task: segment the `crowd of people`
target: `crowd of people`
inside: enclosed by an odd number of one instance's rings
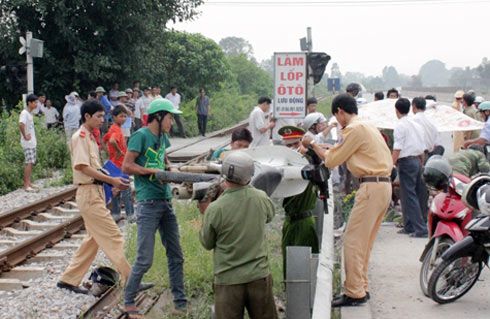
[[[313,156],[318,156],[335,175],[344,177],[346,189],[356,188],[356,200],[345,231],[344,246],[346,277],[343,293],[333,299],[333,307],[359,305],[370,299],[367,275],[369,256],[382,220],[392,201],[392,186],[399,184],[403,222],[400,233],[415,237],[427,237],[427,216],[428,192],[422,179],[423,166],[430,157],[444,152],[437,129],[424,114],[428,100],[435,100],[434,96],[416,97],[411,101],[392,89],[387,92],[387,98],[396,99],[394,111],[399,118],[390,140],[388,133],[357,117],[360,87],[357,83],[346,88],[347,93],[337,95],[332,102],[332,117],[330,121],[318,110],[316,98],[308,98],[305,118],[300,121],[288,119],[276,119],[269,113],[272,102],[269,97],[260,97],[249,118],[249,127],[233,131],[229,147],[215,151],[211,158],[222,160],[221,175],[224,181],[197,204],[204,217],[199,236],[204,249],[214,250],[214,286],[216,318],[243,318],[245,307],[251,318],[277,318],[268,259],[265,224],[271,221],[275,213],[272,202],[265,193],[249,185],[254,172],[254,160],[239,149],[277,144],[301,153],[311,162]],[[167,158],[173,121],[177,123],[181,136],[186,137],[179,108],[181,99],[175,87],[163,99],[157,87],[144,89],[140,98],[139,82],[133,88],[121,92],[115,84],[106,97],[104,88],[98,87],[83,104],[75,91],[66,97],[67,103],[62,113],[65,131],[71,154],[74,184],[79,185],[76,199],[87,229],[87,234],[57,286],[78,293],[88,293],[79,286],[100,247],[114,265],[125,288],[124,304],[128,318],[142,318],[135,303],[137,292],[151,288],[154,284],[142,282],[143,275],[152,267],[156,231],[160,234],[162,245],[166,248],[171,291],[174,297],[173,315],[184,315],[187,311],[187,298],[184,287],[183,256],[177,220],[172,206],[170,186],[157,180],[154,174],[162,170],[177,171]],[[490,169],[483,146],[490,141],[490,125],[486,121],[490,113],[490,102],[481,101],[470,92],[456,92],[454,108],[486,123],[482,131],[463,134],[458,150],[450,159],[454,171],[470,176]],[[282,203],[285,213],[282,242],[284,268],[286,272],[286,246],[308,246],[317,254],[319,245],[313,209],[318,205],[319,189],[311,181],[302,193],[284,199]],[[29,176],[36,158],[36,142],[32,113],[43,112],[47,124],[55,125],[57,116],[44,96],[29,95],[19,120],[21,139],[26,161],[26,178],[23,189],[32,191]],[[136,260],[131,268],[125,257],[123,236],[116,223],[121,216],[121,196],[128,220],[137,222],[138,243]],[[210,101],[202,89],[195,108],[200,132],[205,137],[206,122],[210,112]],[[100,158],[101,148],[108,153],[110,161],[120,170],[118,175],[108,176],[102,169]],[[107,211],[103,183],[113,185],[111,215]],[[133,175],[137,206],[135,215],[129,182],[122,174]],[[377,92],[374,99],[382,100],[385,94]],[[337,130],[338,141],[332,139],[332,130]],[[399,181],[393,183],[395,170]]]

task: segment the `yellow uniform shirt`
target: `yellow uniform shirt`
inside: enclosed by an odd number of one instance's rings
[[[80,165],[87,165],[92,167],[97,170],[101,168],[99,152],[98,146],[93,135],[82,125],[79,130],[75,132],[71,139],[71,145],[70,149],[71,157],[71,161],[73,172],[73,184],[92,184],[94,180],[93,178],[85,174],[80,170],[75,168]]]
[[[346,127],[342,129],[340,143],[325,152],[325,165],[331,169],[345,162],[350,172],[356,177],[376,176],[383,177],[390,177],[393,166],[393,161],[388,147],[379,130],[371,124],[354,116],[349,122]]]

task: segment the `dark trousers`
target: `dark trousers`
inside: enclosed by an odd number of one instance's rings
[[[278,315],[276,309],[272,287],[273,285],[272,276],[270,275],[264,278],[247,283],[234,285],[214,285],[215,305],[215,309],[216,319],[244,319],[244,309],[246,308],[251,319],[277,319]]]
[[[205,136],[206,131],[207,117],[209,116],[205,115],[197,114],[198,120],[198,125],[199,133],[203,136]]]
[[[185,133],[182,121],[179,115],[175,114],[174,115],[174,119],[179,129],[180,134],[183,138],[184,137],[186,136]],[[172,125],[170,132],[170,135],[173,136],[174,136],[174,132],[173,127]]]
[[[422,235],[427,233],[426,223],[424,222],[423,213],[427,214],[427,189],[422,179],[422,167],[420,158],[416,157],[407,157],[398,160],[398,171],[400,182],[400,192],[403,218],[404,220],[404,229],[409,233],[414,233]]]

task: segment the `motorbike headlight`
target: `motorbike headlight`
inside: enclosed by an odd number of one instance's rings
[[[462,196],[464,189],[466,185],[466,184],[461,182],[456,184],[455,191],[458,195]]]

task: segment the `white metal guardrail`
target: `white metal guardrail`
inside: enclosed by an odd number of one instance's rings
[[[331,307],[333,278],[334,256],[334,239],[333,228],[334,202],[332,180],[330,177],[329,185],[328,214],[325,215],[323,221],[323,232],[322,241],[318,264],[316,283],[316,289],[313,308],[312,319],[329,319],[331,316]]]

